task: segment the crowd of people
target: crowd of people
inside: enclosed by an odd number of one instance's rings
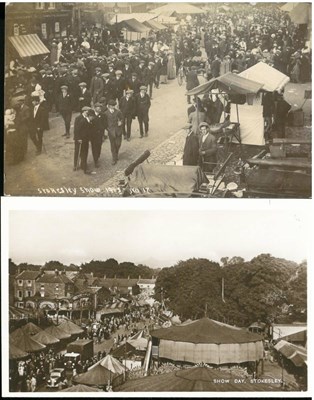
[[[77,359],[79,360],[69,362],[64,355],[64,351],[52,347],[48,351],[35,353],[31,353],[29,357],[25,360],[17,361],[11,361],[9,374],[10,384],[10,391],[27,392],[33,392],[40,387],[47,384],[50,378],[51,371],[55,368],[62,368],[69,372],[58,384],[59,391],[69,386],[71,377],[86,372],[93,365],[105,357],[107,353],[105,350],[96,352],[94,356],[85,360]],[[132,309],[125,311],[123,315],[115,316],[107,316],[100,321],[93,319],[89,320],[84,326],[84,333],[80,334],[80,338],[93,340],[95,345],[99,345],[106,340],[113,339],[112,349],[114,349],[137,332],[137,325],[139,322],[144,323],[150,315],[150,310]],[[146,334],[148,334],[148,325],[146,328]]]
[[[260,61],[266,62],[290,77],[292,82],[308,82],[311,78],[311,53],[306,41],[303,28],[292,23],[287,15],[274,6],[252,7],[236,4],[237,12],[215,13],[205,13],[194,17],[175,28],[169,28],[135,42],[115,41],[109,36],[106,30],[93,27],[83,30],[78,38],[72,35],[63,39],[55,39],[49,44],[50,54],[38,66],[26,68],[20,60],[11,61],[6,68],[5,81],[6,90],[5,109],[6,160],[10,165],[24,161],[29,136],[39,156],[44,149],[44,132],[49,129],[49,113],[53,111],[59,112],[64,124],[62,135],[67,139],[71,137],[71,123],[74,118],[73,138],[75,142],[73,170],[81,169],[85,174],[92,173],[87,164],[90,146],[95,168],[99,167],[102,144],[109,137],[113,165],[117,163],[123,137],[126,143],[131,140],[134,121],[137,117],[141,139],[149,135],[149,111],[153,101],[153,92],[175,77],[182,64],[186,74],[186,89],[190,90],[200,83],[197,76],[201,70],[207,80],[231,72],[238,73]],[[228,114],[219,97],[206,96],[198,102],[198,122],[205,122],[211,125],[219,122],[222,112]],[[192,113],[188,110],[189,118],[194,134],[199,135],[199,126],[195,127]],[[193,99],[187,96],[188,104]]]

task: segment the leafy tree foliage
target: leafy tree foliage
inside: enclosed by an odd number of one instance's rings
[[[217,263],[204,259],[193,259],[181,261],[171,268],[165,268],[159,273],[156,284],[155,294],[156,300],[164,300],[167,306],[183,319],[203,317],[206,309],[208,317],[229,323],[244,326],[258,320],[266,322],[288,322],[292,320],[306,320],[306,263],[299,265],[291,261],[275,258],[268,254],[262,254],[247,263],[240,257],[225,258],[221,260],[224,268],[219,267]]]

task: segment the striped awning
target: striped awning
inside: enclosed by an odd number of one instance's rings
[[[28,34],[30,35],[11,36],[9,39],[21,58],[29,57],[38,55],[42,55],[50,53],[50,52],[40,39],[37,34]]]

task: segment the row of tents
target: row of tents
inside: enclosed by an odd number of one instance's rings
[[[43,330],[33,323],[29,322],[21,328],[14,330],[9,336],[9,356],[10,360],[16,360],[28,357],[30,352],[31,353],[42,351],[50,346],[57,345],[60,341],[69,339],[73,336],[77,336],[84,332],[80,327],[71,321],[67,320],[63,320],[59,325],[53,325]]]

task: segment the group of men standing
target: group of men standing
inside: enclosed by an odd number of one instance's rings
[[[93,108],[87,106],[83,106],[80,115],[76,117],[74,125],[74,139],[75,143],[74,160],[74,170],[82,169],[85,174],[89,174],[87,163],[89,144],[90,142],[95,168],[99,167],[99,160],[103,141],[106,136],[105,133],[107,130],[112,156],[112,165],[116,164],[118,160],[120,147],[122,142],[122,136],[127,141],[131,141],[131,128],[133,119],[138,118],[141,138],[148,136],[149,124],[149,110],[151,103],[146,86],[141,86],[138,94],[134,95],[133,90],[128,89],[118,102],[114,99],[109,100],[107,106],[99,102],[94,104]]]

